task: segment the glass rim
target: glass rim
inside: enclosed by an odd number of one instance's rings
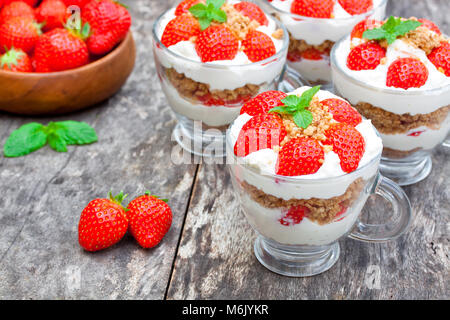
[[[439,87],[435,88],[426,89],[416,88],[412,91],[404,90],[389,88],[383,88],[369,84],[345,72],[337,61],[337,55],[336,53],[339,47],[343,45],[344,42],[350,39],[349,34],[339,40],[332,48],[330,55],[330,59],[331,63],[332,71],[336,70],[344,77],[355,84],[370,90],[396,95],[409,96],[413,96],[422,95],[425,93],[441,92],[443,90],[450,90],[450,83]]]
[[[340,18],[320,18],[304,16],[296,14],[283,10],[280,9],[276,7],[270,2],[266,0],[262,0],[265,4],[269,6],[274,10],[279,13],[290,15],[293,18],[295,18],[308,21],[313,21],[321,23],[321,22],[331,20],[342,21],[353,20],[356,18],[361,17],[365,17],[374,14],[376,10],[387,4],[388,0],[382,0],[378,6],[371,9],[371,10],[361,14],[355,15],[351,15],[350,17]]]
[[[273,61],[277,61],[278,59],[283,57],[283,54],[287,56],[287,52],[289,45],[289,37],[288,32],[285,26],[281,22],[265,12],[269,19],[273,19],[273,20],[279,28],[283,30],[283,45],[280,51],[274,55],[264,60],[253,62],[248,64],[230,65],[215,64],[209,63],[205,63],[187,58],[179,54],[172,51],[163,44],[162,43],[157,34],[157,29],[163,17],[172,10],[175,8],[170,8],[162,13],[155,21],[152,28],[152,35],[153,39],[158,45],[162,49],[167,53],[179,59],[187,61],[191,63],[199,65],[203,67],[217,69],[227,69],[234,68],[251,67],[259,65],[264,66],[269,64]]]
[[[291,183],[310,184],[316,184],[321,183],[334,182],[339,180],[344,179],[360,176],[362,172],[369,168],[381,160],[382,152],[382,148],[380,151],[374,158],[363,166],[358,168],[350,173],[338,176],[321,178],[315,179],[307,178],[303,178],[288,176],[266,173],[261,173],[256,169],[244,164],[239,157],[234,154],[234,148],[231,144],[231,129],[233,123],[229,127],[226,132],[226,149],[227,159],[229,154],[232,155],[233,160],[230,164],[227,160],[226,164],[229,165],[236,164],[246,169],[259,176],[274,179],[284,180]],[[381,137],[375,127],[372,124],[372,126],[376,133],[379,138]]]

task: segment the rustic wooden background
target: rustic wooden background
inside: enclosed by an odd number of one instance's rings
[[[341,241],[341,258],[331,270],[318,276],[300,279],[282,277],[268,271],[258,263],[253,253],[254,233],[239,210],[225,165],[195,164],[177,165],[169,161],[175,142],[171,141],[171,132],[176,122],[163,94],[155,71],[151,47],[151,30],[153,21],[161,12],[175,4],[176,0],[123,0],[130,8],[134,19],[133,30],[138,46],[138,57],[135,71],[127,83],[115,97],[87,111],[56,118],[60,120],[70,119],[88,122],[96,128],[101,141],[88,147],[71,147],[68,153],[58,154],[46,147],[24,158],[8,159],[0,157],[0,299],[237,299],[449,299],[449,210],[450,150],[441,147],[433,154],[434,168],[427,180],[405,189],[411,200],[415,216],[410,231],[395,242],[384,244],[368,244],[350,240]],[[134,197],[147,189],[170,200],[174,215],[173,226],[161,245],[151,250],[140,249],[130,235],[110,249],[94,254],[83,251],[77,243],[77,226],[80,212],[91,199],[104,196],[110,189],[117,191],[124,190]],[[388,12],[397,15],[433,18],[445,33],[450,34],[450,0],[390,0]],[[11,131],[30,121],[49,122],[55,118],[29,118],[0,113],[0,143],[1,147]],[[376,210],[374,201],[369,201],[367,212]]]

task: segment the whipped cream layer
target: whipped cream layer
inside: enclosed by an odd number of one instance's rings
[[[352,16],[342,8],[337,0],[333,12],[334,18],[329,19],[319,18],[305,18],[300,21],[291,14],[291,7],[293,0],[274,0],[267,6],[271,12],[277,14],[290,33],[295,39],[304,40],[311,45],[319,45],[327,40],[335,42],[344,36],[350,33],[355,25],[366,18],[370,18],[380,20],[384,19],[387,1],[382,0],[373,0],[373,9],[365,14]]]
[[[330,62],[328,57],[318,60],[312,60],[303,58],[299,61],[294,62],[290,61],[287,61],[288,65],[299,73],[308,80],[314,82],[318,81],[331,82],[331,73]]]
[[[408,114],[412,115],[421,114],[428,114],[450,104],[450,78],[439,71],[429,60],[423,50],[418,49],[399,39],[389,46],[386,52],[387,64],[380,64],[375,70],[364,70],[358,71],[350,70],[347,66],[347,58],[351,50],[351,43],[350,36],[336,44],[332,54],[332,77],[336,90],[352,104],[355,105],[361,102],[366,102],[390,112],[397,114]],[[428,80],[423,87],[405,89],[386,86],[387,71],[391,63],[401,57],[412,57],[420,59],[426,66],[429,72]],[[347,76],[354,79],[348,79]],[[360,80],[363,84],[359,83]]]
[[[205,63],[202,63],[195,49],[195,44],[190,41],[182,41],[169,47],[168,50],[176,55],[168,53],[166,49],[156,45],[155,52],[160,63],[167,68],[172,68],[197,82],[203,83],[209,85],[210,90],[233,90],[249,84],[259,85],[265,83],[271,83],[281,74],[286,60],[286,54],[276,57],[263,65],[259,63],[252,63],[243,51],[240,51],[233,60],[222,60]],[[266,15],[269,21],[268,26],[260,26],[256,30],[263,32],[271,38],[276,48],[276,55],[283,50],[287,51],[287,35],[282,39],[276,39],[272,35],[278,28],[277,24],[274,18]],[[175,18],[175,8],[170,10],[163,16],[157,29],[157,36],[160,40],[166,26],[171,20]],[[236,3],[240,1],[229,1],[230,4]]]
[[[297,178],[305,182],[304,184],[292,182],[283,179],[283,177],[275,178],[278,153],[271,149],[265,149],[259,150],[239,159],[243,164],[239,179],[243,180],[266,193],[285,200],[296,199],[307,199],[314,198],[329,199],[344,194],[347,189],[352,182],[361,177],[366,181],[375,175],[378,169],[378,161],[372,161],[381,155],[382,147],[382,140],[378,135],[370,120],[364,120],[355,128],[360,132],[364,139],[366,144],[365,152],[359,164],[358,169],[368,165],[364,170],[348,174],[343,171],[340,164],[340,160],[337,154],[332,151],[325,154],[324,162],[318,171],[313,174],[294,177],[285,177],[290,180]],[[245,123],[249,121],[252,117],[247,114],[242,114],[233,123],[228,132],[229,138],[233,148],[240,132]],[[332,98],[343,99],[327,91],[321,90],[315,95],[321,100]],[[291,93],[299,96],[311,87],[304,86]],[[339,179],[330,179],[325,185],[322,181],[316,182],[317,179],[335,178],[340,177]],[[234,150],[229,150],[229,158],[234,156]],[[253,168],[254,170],[249,170],[245,167]]]

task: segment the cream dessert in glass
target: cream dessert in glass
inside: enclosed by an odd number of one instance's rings
[[[158,74],[162,88],[170,105],[177,117],[178,123],[173,133],[176,141],[185,149],[197,155],[210,156],[223,156],[225,152],[224,147],[226,128],[239,114],[241,108],[244,103],[261,92],[275,88],[283,72],[286,60],[288,44],[287,32],[278,20],[264,13],[259,6],[251,2],[230,0],[184,0],[177,7],[169,10],[161,15],[153,25],[153,51]]]
[[[329,57],[332,46],[341,38],[350,32],[355,25],[368,18],[375,19],[384,19],[387,0],[267,0],[260,0],[265,10],[276,16],[286,27],[290,36],[290,42],[288,56],[288,66],[294,69],[312,84],[325,84],[330,88],[331,76],[330,61]]]
[[[407,229],[411,215],[411,209],[406,195],[396,184],[380,175],[378,170],[382,149],[382,141],[370,120],[365,119],[345,100],[327,91],[304,86],[289,94],[276,91],[266,92],[249,101],[241,110],[241,114],[233,123],[227,133],[227,158],[234,188],[239,198],[242,210],[250,223],[259,235],[255,244],[255,254],[260,262],[270,270],[288,276],[308,276],[327,271],[339,258],[339,239],[350,234],[353,238],[366,241],[386,241],[396,238]],[[366,225],[359,220],[362,208],[370,195],[376,193],[392,203],[393,211],[385,225]]]
[[[341,40],[334,48],[331,56],[334,86],[337,93],[345,98],[365,117],[370,119],[381,135],[384,147],[381,168],[382,173],[402,185],[409,185],[422,180],[428,176],[432,167],[430,153],[444,141],[450,129],[450,41],[433,22],[425,19],[391,17],[385,21],[373,21],[367,30],[361,30]]]

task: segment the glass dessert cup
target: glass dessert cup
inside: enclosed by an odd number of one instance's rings
[[[274,15],[284,24],[290,35],[290,43],[287,63],[289,68],[293,69],[300,73],[312,85],[316,85],[321,84],[323,89],[328,90],[332,89],[331,78],[330,59],[329,54],[334,43],[351,32],[355,25],[368,18],[382,20],[385,16],[387,0],[381,0],[376,7],[366,13],[349,17],[328,19],[307,17],[294,14],[290,12],[281,10],[271,3],[266,0],[260,0],[259,3],[266,11]],[[312,57],[306,58],[301,56],[303,52],[310,49],[317,49],[321,54],[321,59]]]
[[[373,125],[377,128],[383,141],[384,146],[380,168],[382,174],[396,182],[401,186],[414,184],[426,178],[432,170],[431,154],[435,148],[443,143],[450,131],[450,85],[443,86],[438,88],[419,90],[407,90],[392,88],[381,88],[373,86],[354,77],[346,72],[338,62],[337,52],[340,46],[346,43],[347,38],[343,38],[334,47],[331,53],[331,62],[333,83],[335,92],[347,100],[365,117],[372,120]],[[428,113],[411,114],[409,109],[420,106],[421,110],[429,110]]]
[[[332,267],[339,257],[340,251],[338,241],[347,236],[354,239],[369,242],[382,242],[392,240],[403,234],[407,229],[411,220],[412,212],[408,198],[399,186],[379,173],[380,154],[364,166],[349,174],[331,178],[313,179],[263,174],[253,168],[243,164],[241,160],[234,155],[230,134],[227,134],[227,160],[233,185],[240,202],[242,210],[251,225],[258,234],[254,247],[255,254],[260,263],[270,270],[281,275],[296,277],[312,276],[323,272]],[[366,224],[358,220],[368,197],[373,194],[383,198],[392,204],[393,212],[388,212],[389,220],[384,224]],[[295,208],[301,207],[308,208],[308,215],[299,223],[281,223],[290,207]]]
[[[286,29],[279,21],[275,19],[276,29],[282,29],[284,34],[282,47],[274,56],[258,62],[242,65],[237,65],[213,63],[202,63],[182,56],[170,50],[161,43],[158,34],[158,29],[165,12],[155,22],[153,28],[153,50],[157,72],[160,80],[162,89],[172,109],[176,115],[178,122],[173,132],[173,136],[182,148],[196,155],[210,157],[223,157],[225,153],[225,135],[228,125],[233,122],[238,115],[243,104],[260,93],[265,91],[277,89],[285,77],[285,68],[287,52],[289,42]],[[296,83],[301,83],[301,79],[296,79]]]

